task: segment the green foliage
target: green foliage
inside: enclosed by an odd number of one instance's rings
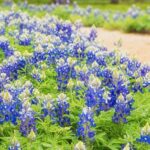
[[[103,27],[104,21],[105,20],[101,17],[99,17],[95,18],[94,15],[90,15],[92,16],[83,17],[83,20],[82,21],[85,26],[92,27],[90,26],[95,25],[97,27]]]
[[[58,16],[60,18],[66,20],[68,20],[70,15],[63,6],[60,6],[56,8],[52,13],[52,15]]]
[[[4,58],[4,54],[1,48],[0,51],[0,64],[2,62]]]
[[[143,17],[139,17],[139,18],[134,20],[130,18],[127,18],[125,21],[124,25],[121,26],[123,27],[121,27],[123,31],[128,32],[137,32],[146,33],[150,33],[150,26],[149,21],[150,23],[150,17],[148,16],[141,16]]]

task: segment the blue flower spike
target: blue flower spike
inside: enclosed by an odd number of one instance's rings
[[[94,114],[91,108],[89,107],[85,107],[82,112],[79,116],[80,119],[78,123],[77,134],[77,136],[81,137],[85,142],[86,140],[91,139],[92,141],[93,137],[94,139],[95,133],[91,128],[91,127],[95,127],[96,126],[94,120]]]

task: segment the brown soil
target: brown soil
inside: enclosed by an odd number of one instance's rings
[[[117,43],[119,42],[117,41],[121,41],[121,47],[119,47],[119,50],[123,52],[121,53],[125,53],[127,54],[131,57],[133,57],[137,59],[143,63],[150,64],[150,35],[146,34],[136,34],[132,33],[128,34],[129,33],[123,33],[119,31],[109,31],[104,29],[98,28],[97,29],[97,34],[98,36],[96,40],[97,40],[97,42],[107,47],[109,51],[113,49],[118,47],[114,44]],[[81,31],[82,32],[87,34],[90,32],[90,28],[82,28]]]

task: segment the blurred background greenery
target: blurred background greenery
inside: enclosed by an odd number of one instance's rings
[[[13,2],[19,3],[17,2],[22,2],[27,1],[28,3],[39,4],[45,4],[56,3],[54,2],[58,1],[62,3],[66,3],[66,1],[70,1],[71,3],[76,2],[79,4],[84,5],[88,5],[86,4],[90,5],[105,4],[111,4],[109,3],[114,4],[130,4],[128,5],[135,3],[146,3],[150,4],[150,0],[0,0],[0,2],[15,1]]]
[[[36,5],[45,4],[49,4],[50,11],[48,11],[41,6],[38,6],[38,7],[37,11],[30,9],[23,8],[18,5],[20,8],[18,9],[24,9],[24,11],[26,11],[32,16],[37,15],[35,16],[41,17],[45,16],[48,12],[51,15],[57,16],[59,18],[65,20],[69,20],[73,23],[76,23],[76,21],[80,20],[84,26],[89,27],[93,25],[111,30],[120,30],[124,32],[129,32],[146,33],[150,33],[150,4],[150,0],[5,0],[5,2],[10,2],[8,1],[19,3],[23,2],[27,2],[30,4],[38,4]],[[63,4],[71,2],[69,3],[73,4],[75,2],[79,5],[68,5],[68,7],[65,6],[67,5],[50,5],[50,4],[58,2],[59,2]],[[95,10],[99,10],[104,13],[99,13],[99,15],[95,16]],[[88,9],[89,9],[93,10],[87,15],[87,13]],[[126,14],[128,16],[123,19],[120,19]],[[4,0],[0,0],[0,2],[4,2]],[[119,19],[114,19],[117,17]],[[118,16],[122,15],[122,17]]]

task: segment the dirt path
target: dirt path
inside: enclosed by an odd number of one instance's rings
[[[97,35],[98,33],[97,41],[101,43],[101,44],[105,46],[109,49],[111,50],[117,47],[115,45],[114,43],[118,43],[116,42],[121,41],[122,46],[119,48],[122,52],[127,54],[131,57],[137,58],[137,59],[143,63],[150,64],[150,35],[142,34],[138,34],[130,33],[130,34],[119,32],[121,31],[109,31],[104,29],[98,28],[97,29]],[[88,34],[90,31],[90,29],[88,28],[83,28],[82,27],[81,32]]]

